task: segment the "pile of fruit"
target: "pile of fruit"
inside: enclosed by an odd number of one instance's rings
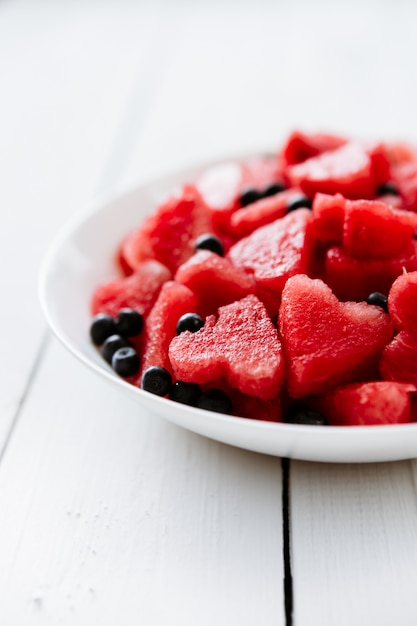
[[[333,135],[293,132],[277,154],[218,165],[207,170],[159,206],[122,241],[116,255],[121,276],[97,287],[92,297],[91,339],[117,374],[142,389],[193,406],[258,420],[325,425],[360,425],[417,422],[417,152],[407,144],[355,141]]]

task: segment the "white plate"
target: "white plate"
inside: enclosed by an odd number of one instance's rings
[[[115,375],[101,358],[89,340],[90,313],[89,306],[91,295],[96,285],[116,275],[113,259],[113,254],[124,235],[141,222],[145,215],[153,211],[160,200],[182,183],[192,181],[198,173],[205,169],[207,165],[183,171],[139,187],[128,193],[84,213],[68,225],[53,244],[43,263],[40,276],[40,294],[42,305],[51,328],[66,347],[87,366],[152,412],[190,430],[222,442],[258,452],[304,460],[334,462],[368,462],[397,460],[417,457],[417,424],[367,427],[319,427],[270,423],[218,414],[186,406],[145,392],[127,383]]]

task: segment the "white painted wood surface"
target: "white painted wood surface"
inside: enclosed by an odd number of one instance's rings
[[[0,622],[6,626],[119,624],[186,625],[285,625],[280,460],[236,450],[188,433],[144,413],[79,365],[48,333],[37,301],[36,278],[43,251],[58,228],[83,204],[167,170],[228,153],[275,146],[291,127],[322,128],[364,135],[405,137],[414,132],[417,95],[414,77],[416,6],[411,1],[283,2],[239,0],[186,1],[3,0],[0,4],[0,276],[2,288],[0,381]],[[290,462],[290,522],[295,626],[391,625],[414,626],[417,620],[416,586],[417,526],[415,462],[351,467]]]

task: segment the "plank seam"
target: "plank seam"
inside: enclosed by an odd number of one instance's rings
[[[51,333],[47,328],[43,334],[39,347],[36,354],[24,388],[19,400],[2,447],[0,451],[0,466],[6,451],[6,450],[18,423],[21,413],[32,387],[38,370],[48,345]]]
[[[287,458],[281,458],[282,476],[282,480],[283,484],[282,491],[283,534],[283,549],[284,571],[284,594],[285,612],[286,626],[292,626],[293,622],[293,584],[291,568],[291,547],[290,524],[290,460]]]

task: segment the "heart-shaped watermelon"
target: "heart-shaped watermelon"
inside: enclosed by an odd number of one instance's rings
[[[360,380],[376,370],[378,360],[383,348],[392,336],[393,326],[390,317],[381,308],[361,302],[340,302],[327,285],[319,279],[312,279],[305,275],[297,275],[289,279],[284,287],[279,314],[279,324],[288,370],[288,388],[291,396],[295,398],[327,391],[338,385]]]
[[[211,315],[207,318],[204,327],[195,333],[185,331],[173,339],[169,348],[169,356],[173,371],[177,379],[200,384],[214,382],[224,377],[232,387],[246,394],[269,400],[276,396],[284,380],[285,370],[281,347],[277,332],[262,303],[253,294],[219,309],[217,318]]]

